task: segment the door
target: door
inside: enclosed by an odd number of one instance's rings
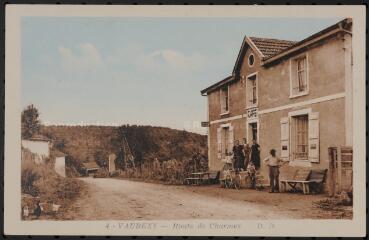
[[[258,139],[257,138],[257,123],[252,123],[250,124],[251,130],[251,138],[252,140],[256,140],[256,143]]]

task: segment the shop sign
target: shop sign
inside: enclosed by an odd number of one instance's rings
[[[247,117],[249,120],[252,119],[256,119],[258,116],[258,108],[256,107],[248,109],[247,110]]]

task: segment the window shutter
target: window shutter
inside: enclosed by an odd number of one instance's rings
[[[217,153],[218,159],[221,159],[222,153],[222,147],[221,138],[221,134],[222,128],[220,127],[218,128],[217,129]]]
[[[228,138],[229,142],[228,146],[229,148],[228,147],[230,153],[231,151],[232,153],[234,141],[234,135],[233,126],[229,126],[229,136],[228,134],[229,140]]]
[[[309,147],[308,151],[309,157],[310,162],[318,163],[319,161],[319,113],[315,112],[309,114],[309,138],[308,143]]]
[[[284,117],[283,119],[282,117],[280,121],[281,125],[281,158],[283,158],[285,160],[289,160],[289,123],[289,119],[288,117]]]

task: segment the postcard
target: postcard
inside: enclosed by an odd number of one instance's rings
[[[365,236],[365,182],[365,69],[365,6],[159,6],[17,5],[7,4],[6,8],[5,145],[5,172],[4,227],[6,235],[24,235],[235,236]]]

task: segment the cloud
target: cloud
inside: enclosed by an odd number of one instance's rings
[[[206,133],[207,135],[207,128],[201,126],[201,122],[199,121],[184,121],[183,124],[183,129],[190,132],[193,132],[205,135]]]
[[[90,71],[95,69],[103,65],[103,62],[100,53],[94,45],[90,43],[84,43],[79,45],[75,52],[70,48],[62,46],[58,46],[58,51],[61,61],[62,66],[67,70],[72,71]]]
[[[144,54],[137,58],[136,65],[143,70],[156,71],[159,69],[163,70],[189,71],[193,71],[201,69],[208,61],[206,57],[198,53],[189,54],[185,54],[179,51],[170,49],[164,49],[162,50],[158,50],[151,52],[147,54]]]

